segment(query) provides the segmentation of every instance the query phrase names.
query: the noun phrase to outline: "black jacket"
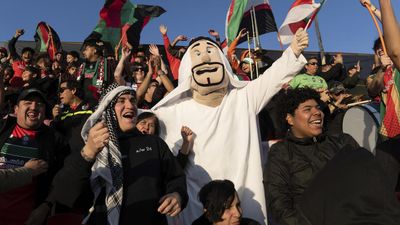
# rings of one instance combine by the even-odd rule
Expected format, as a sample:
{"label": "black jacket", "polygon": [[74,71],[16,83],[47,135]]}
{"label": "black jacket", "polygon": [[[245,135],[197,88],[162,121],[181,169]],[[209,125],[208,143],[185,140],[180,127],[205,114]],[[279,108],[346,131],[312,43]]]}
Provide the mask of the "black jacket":
{"label": "black jacket", "polygon": [[84,145],[84,142],[81,136],[81,132],[82,128],[86,121],[93,112],[92,110],[86,102],[81,102],[83,103],[79,104],[75,110],[70,109],[66,109],[63,113],[55,118],[51,124],[51,126],[62,134],[69,142],[72,151],[80,151]]}
{"label": "black jacket", "polygon": [[357,149],[346,147],[337,153],[315,177],[310,185],[304,193],[298,205],[299,217],[299,225],[396,225],[400,224],[400,203],[397,199],[394,191],[382,168],[372,154],[367,150],[361,148]]}
{"label": "black jacket", "polygon": [[[185,207],[188,199],[186,188],[186,179],[183,171],[175,158],[170,151],[167,145],[159,137],[148,135],[144,135],[137,131],[135,131],[118,139],[122,156],[124,186],[122,206],[119,225],[132,224],[167,224],[165,216],[157,212],[160,198],[168,193],[178,192],[182,200],[182,209]],[[82,194],[89,188],[92,163],[86,162],[81,156],[79,152],[74,152],[66,161],[63,169],[59,172],[54,180],[54,190],[49,198],[72,208]],[[106,213],[104,206],[105,196],[101,193],[96,201],[95,212],[91,216],[88,224],[97,224],[95,225],[107,224]],[[89,205],[93,202],[93,197],[90,198]]]}
{"label": "black jacket", "polygon": [[289,132],[285,140],[281,142],[274,144],[271,148],[269,153],[264,176],[264,181],[267,204],[267,210],[272,219],[280,225],[289,225],[296,224],[296,219],[297,213],[296,209],[299,199],[314,177],[337,152],[345,146],[348,145],[355,148],[359,147],[357,143],[351,136],[346,134],[330,135],[321,135],[317,137],[300,139],[295,137]]}
{"label": "black jacket", "polygon": [[[38,176],[38,192],[36,196],[38,204],[45,199],[49,192],[52,180],[56,173],[61,169],[63,165],[63,161],[70,152],[70,149],[67,141],[57,132],[53,129],[44,125],[42,125],[38,130],[38,134],[36,138],[37,142],[39,145],[40,155],[41,153],[40,159],[44,160],[48,163],[49,167],[48,171],[42,175]],[[0,122],[0,149],[6,141],[10,136],[13,130],[17,124],[15,117],[8,116],[7,119],[2,119]]]}

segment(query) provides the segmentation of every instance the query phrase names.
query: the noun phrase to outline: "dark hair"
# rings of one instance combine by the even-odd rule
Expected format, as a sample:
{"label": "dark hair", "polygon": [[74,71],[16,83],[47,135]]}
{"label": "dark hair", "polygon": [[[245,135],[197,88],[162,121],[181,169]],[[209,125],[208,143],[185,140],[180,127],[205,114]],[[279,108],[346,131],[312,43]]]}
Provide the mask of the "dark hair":
{"label": "dark hair", "polygon": [[319,62],[319,61],[318,57],[314,56],[310,56],[312,57],[307,58],[307,62],[308,62],[312,59],[318,60],[316,61]]}
{"label": "dark hair", "polygon": [[78,59],[79,61],[80,56],[78,52],[76,51],[70,51],[66,54],[68,55],[72,55],[71,56]]}
{"label": "dark hair", "polygon": [[25,67],[25,71],[29,71],[34,74],[39,75],[40,73],[39,69],[33,66],[29,65],[28,65]]}
{"label": "dark hair", "polygon": [[26,52],[31,52],[32,56],[35,52],[34,49],[29,47],[24,47],[21,52],[22,54]]}
{"label": "dark hair", "polygon": [[82,49],[86,49],[88,47],[94,47],[96,51],[95,54],[99,56],[103,56],[104,44],[104,43],[100,41],[98,42],[97,42],[93,40],[92,40],[90,41],[89,41],[85,43],[84,44],[84,48]]}
{"label": "dark hair", "polygon": [[66,87],[69,89],[75,89],[76,91],[74,95],[81,99],[83,99],[84,96],[83,93],[80,83],[78,81],[70,79],[65,79],[67,80],[63,80],[60,82],[60,86],[62,83],[66,83]]}
{"label": "dark hair", "polygon": [[286,119],[287,114],[295,115],[294,114],[295,110],[299,107],[300,104],[305,102],[308,100],[315,100],[319,105],[321,102],[319,93],[316,90],[306,87],[302,88],[300,88],[292,89],[290,88],[286,90],[282,90],[278,93],[277,100],[277,105],[279,105],[279,117],[282,124],[285,128],[289,128]]}
{"label": "dark hair", "polygon": [[382,48],[382,43],[380,38],[378,38],[374,41],[373,48],[374,52],[375,52],[380,48]]}
{"label": "dark hair", "polygon": [[213,180],[202,187],[199,192],[198,195],[200,201],[203,205],[203,207],[206,211],[205,214],[207,219],[212,223],[222,221],[222,216],[225,210],[230,207],[235,198],[236,192],[234,185],[230,180]]}
{"label": "dark hair", "polygon": [[136,124],[137,124],[141,121],[148,118],[153,118],[151,117],[155,118],[155,134],[153,135],[159,136],[160,130],[159,122],[158,118],[154,113],[150,112],[144,112],[140,114],[139,114],[137,118]]}

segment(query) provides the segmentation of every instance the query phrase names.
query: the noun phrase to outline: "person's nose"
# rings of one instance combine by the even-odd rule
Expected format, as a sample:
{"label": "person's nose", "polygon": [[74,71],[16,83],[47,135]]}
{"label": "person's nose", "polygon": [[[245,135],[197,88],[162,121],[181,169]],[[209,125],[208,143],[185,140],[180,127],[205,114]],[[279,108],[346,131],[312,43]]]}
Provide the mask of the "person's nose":
{"label": "person's nose", "polygon": [[238,218],[242,217],[241,216],[241,208],[238,206],[236,206],[235,208],[234,206],[233,213],[232,215]]}
{"label": "person's nose", "polygon": [[33,101],[30,105],[30,109],[32,110],[36,110],[38,107],[38,103],[35,101]]}
{"label": "person's nose", "polygon": [[211,59],[208,53],[206,52],[203,53],[201,58],[203,62],[210,62]]}

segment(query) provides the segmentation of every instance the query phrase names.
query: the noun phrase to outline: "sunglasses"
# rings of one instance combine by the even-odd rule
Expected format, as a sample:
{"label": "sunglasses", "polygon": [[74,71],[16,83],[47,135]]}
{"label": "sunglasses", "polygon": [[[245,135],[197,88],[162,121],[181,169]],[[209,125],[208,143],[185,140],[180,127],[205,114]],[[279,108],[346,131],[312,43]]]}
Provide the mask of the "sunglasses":
{"label": "sunglasses", "polygon": [[144,68],[140,67],[138,67],[132,70],[135,72],[140,71],[144,71]]}
{"label": "sunglasses", "polygon": [[309,65],[314,65],[314,66],[319,64],[316,62],[312,62],[310,63],[306,63]]}

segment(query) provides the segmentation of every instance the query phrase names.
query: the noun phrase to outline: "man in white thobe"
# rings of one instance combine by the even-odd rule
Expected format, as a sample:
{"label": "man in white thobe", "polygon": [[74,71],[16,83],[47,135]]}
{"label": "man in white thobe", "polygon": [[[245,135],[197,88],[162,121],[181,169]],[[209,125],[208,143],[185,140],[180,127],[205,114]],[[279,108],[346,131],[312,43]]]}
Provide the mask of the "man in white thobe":
{"label": "man in white thobe", "polygon": [[189,126],[196,135],[193,147],[193,151],[189,156],[189,160],[185,170],[187,178],[189,201],[187,206],[178,218],[180,225],[190,225],[193,221],[204,213],[203,208],[197,197],[198,192],[203,185],[214,179],[229,179],[234,183],[237,190],[243,211],[243,216],[257,220],[260,224],[267,224],[267,219],[261,160],[262,154],[259,136],[257,115],[273,96],[281,89],[282,85],[290,81],[303,67],[307,60],[300,54],[308,45],[308,34],[301,29],[296,34],[291,45],[275,63],[258,78],[250,82],[240,81],[236,79],[226,58],[217,44],[210,39],[202,37],[192,40],[185,54],[182,59],[179,71],[179,84],[177,88],[157,104],[153,109],[160,120],[161,130],[161,136],[176,155],[182,143],[180,132],[182,125]]}

